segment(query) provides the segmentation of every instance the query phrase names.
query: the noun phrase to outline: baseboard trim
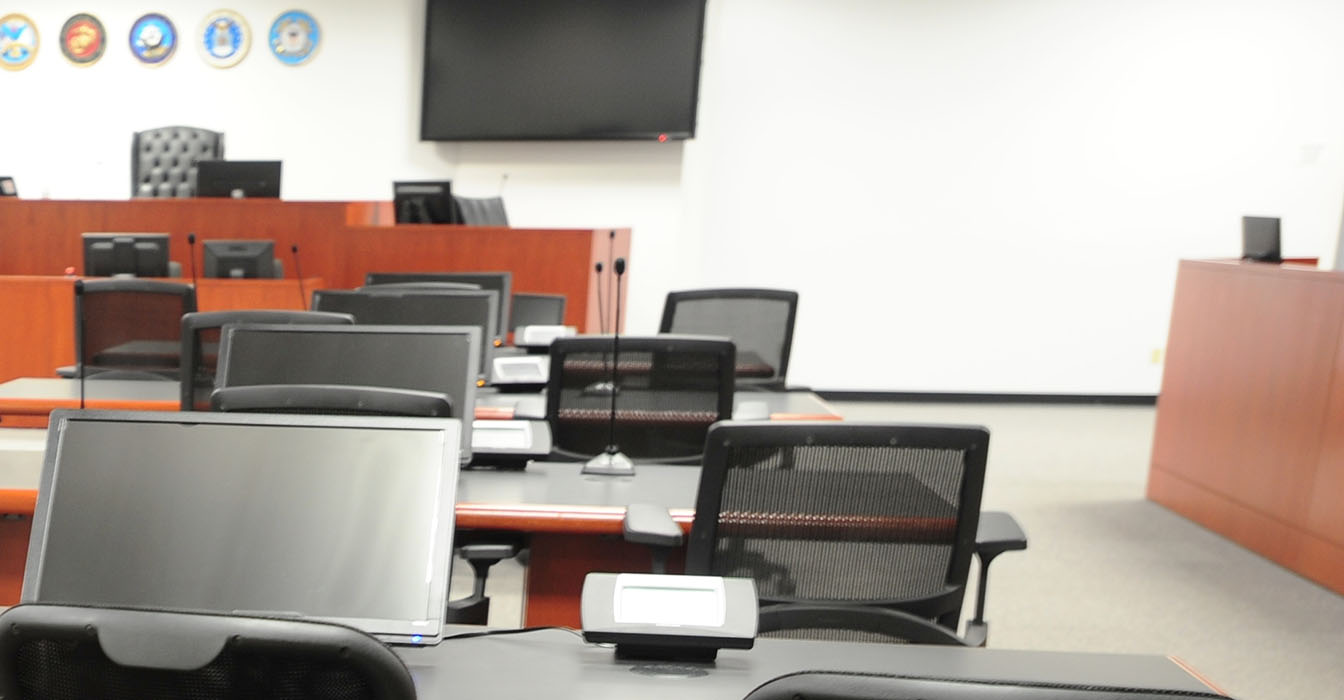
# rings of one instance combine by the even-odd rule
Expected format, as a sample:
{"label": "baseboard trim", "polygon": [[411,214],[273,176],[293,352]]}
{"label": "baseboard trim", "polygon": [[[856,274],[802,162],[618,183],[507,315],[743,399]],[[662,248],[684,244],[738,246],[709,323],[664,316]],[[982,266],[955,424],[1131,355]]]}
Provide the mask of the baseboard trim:
{"label": "baseboard trim", "polygon": [[814,391],[825,400],[863,402],[1000,403],[1115,405],[1154,406],[1158,396],[1149,394],[1047,394],[1001,393],[931,392],[901,392],[822,390]]}

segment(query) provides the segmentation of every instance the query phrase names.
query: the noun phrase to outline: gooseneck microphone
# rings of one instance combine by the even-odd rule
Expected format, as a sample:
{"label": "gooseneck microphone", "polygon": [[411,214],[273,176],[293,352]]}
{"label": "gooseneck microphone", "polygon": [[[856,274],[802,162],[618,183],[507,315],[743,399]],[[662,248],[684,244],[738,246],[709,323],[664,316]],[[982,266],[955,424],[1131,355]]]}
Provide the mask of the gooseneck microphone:
{"label": "gooseneck microphone", "polygon": [[[616,230],[609,230],[609,247],[608,256],[609,254],[608,268],[614,271],[614,241],[616,234]],[[608,299],[612,299],[612,291],[610,287],[611,279],[610,273],[606,279],[607,284],[606,295]],[[605,333],[604,329],[602,332]]]}
{"label": "gooseneck microphone", "polygon": [[195,249],[196,239],[194,232],[188,234],[187,240],[189,245],[189,253],[191,276],[193,289],[197,286],[197,273]]}
{"label": "gooseneck microphone", "polygon": [[302,277],[298,252],[300,251],[296,243],[290,247],[294,263],[295,273],[298,284],[298,289],[301,299],[301,309],[306,311],[309,310],[308,299],[304,289],[303,277]]}
{"label": "gooseneck microphone", "polygon": [[613,326],[613,347],[610,380],[610,405],[608,443],[605,451],[588,461],[580,471],[585,474],[630,475],[634,474],[634,465],[630,458],[621,453],[615,437],[617,414],[616,398],[619,393],[618,377],[621,299],[621,279],[626,267],[625,258],[616,258],[613,265],[616,279],[615,304],[616,316]]}
{"label": "gooseneck microphone", "polygon": [[85,320],[83,304],[84,284],[82,280],[76,279],[74,283],[75,304],[78,323],[78,336],[76,340],[77,360],[79,379],[80,402],[78,406],[81,410],[85,409],[85,380],[87,368],[84,356],[86,340],[85,335]]}
{"label": "gooseneck microphone", "polygon": [[603,262],[599,261],[595,265],[595,269],[597,285],[596,291],[597,293],[597,301],[599,309],[599,331],[602,335],[606,333],[606,315],[602,291],[602,274],[604,267]]}

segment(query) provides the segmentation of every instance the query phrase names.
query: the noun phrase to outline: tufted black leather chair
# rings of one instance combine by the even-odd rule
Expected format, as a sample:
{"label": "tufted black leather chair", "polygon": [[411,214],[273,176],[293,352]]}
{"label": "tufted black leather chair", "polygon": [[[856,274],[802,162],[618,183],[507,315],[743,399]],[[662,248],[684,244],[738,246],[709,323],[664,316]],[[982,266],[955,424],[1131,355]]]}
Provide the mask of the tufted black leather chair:
{"label": "tufted black leather chair", "polygon": [[132,159],[132,197],[191,197],[196,195],[196,161],[223,158],[223,133],[187,126],[169,126],[134,133]]}

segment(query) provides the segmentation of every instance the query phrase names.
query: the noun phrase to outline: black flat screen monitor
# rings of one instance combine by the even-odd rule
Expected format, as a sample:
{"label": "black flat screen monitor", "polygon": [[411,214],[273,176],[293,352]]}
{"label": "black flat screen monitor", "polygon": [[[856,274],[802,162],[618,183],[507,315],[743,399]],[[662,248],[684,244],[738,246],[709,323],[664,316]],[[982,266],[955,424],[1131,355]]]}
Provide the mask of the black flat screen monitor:
{"label": "black flat screen monitor", "polygon": [[393,188],[394,200],[394,215],[396,223],[421,224],[461,224],[462,220],[452,195],[450,181],[427,181],[425,182],[394,182]]}
{"label": "black flat screen monitor", "polygon": [[203,242],[204,276],[208,278],[275,278],[274,242],[257,240],[210,240]]}
{"label": "black flat screen monitor", "polygon": [[464,272],[373,272],[366,274],[365,284],[370,288],[387,285],[399,285],[440,282],[472,284],[483,290],[493,290],[497,292],[500,303],[497,310],[496,327],[499,338],[490,337],[502,342],[502,336],[512,329],[510,316],[512,293],[512,273],[508,271]]}
{"label": "black flat screen monitor", "polygon": [[247,161],[203,160],[197,162],[197,197],[261,198],[280,198],[281,175],[282,165],[280,161]]}
{"label": "black flat screen monitor", "polygon": [[161,233],[87,233],[82,235],[85,276],[106,276],[127,275],[139,277],[169,277],[169,234]]}
{"label": "black flat screen monitor", "polygon": [[586,0],[582,2],[535,2],[531,0],[428,0],[427,5],[421,120],[421,140],[519,140],[682,139],[694,136],[706,0]]}
{"label": "black flat screen monitor", "polygon": [[233,324],[226,326],[222,335],[216,382],[219,387],[249,386],[275,384],[330,384],[381,387],[439,392],[450,397],[452,417],[462,420],[461,462],[467,464],[471,455],[471,423],[474,412],[476,381],[479,375],[480,328],[472,326],[303,325],[281,324]]}
{"label": "black flat screen monitor", "polygon": [[492,290],[473,290],[415,291],[398,290],[378,291],[366,288],[358,291],[318,290],[313,293],[313,310],[347,313],[355,317],[357,324],[432,325],[474,326],[481,329],[480,369],[482,379],[488,374],[493,350],[499,340],[497,326],[499,294]]}
{"label": "black flat screen monitor", "polygon": [[439,635],[447,593],[453,530],[459,427],[457,419],[291,415],[77,411],[60,410],[52,413],[21,598],[25,602],[142,606],[292,616],[345,623],[390,641],[431,641]]}
{"label": "black flat screen monitor", "polygon": [[1282,261],[1280,249],[1280,218],[1270,217],[1245,216],[1242,219],[1243,259],[1261,262],[1268,262],[1277,263]]}
{"label": "black flat screen monitor", "polygon": [[542,325],[563,325],[566,305],[566,297],[562,295],[530,294],[512,294],[511,322],[514,329],[525,326]]}

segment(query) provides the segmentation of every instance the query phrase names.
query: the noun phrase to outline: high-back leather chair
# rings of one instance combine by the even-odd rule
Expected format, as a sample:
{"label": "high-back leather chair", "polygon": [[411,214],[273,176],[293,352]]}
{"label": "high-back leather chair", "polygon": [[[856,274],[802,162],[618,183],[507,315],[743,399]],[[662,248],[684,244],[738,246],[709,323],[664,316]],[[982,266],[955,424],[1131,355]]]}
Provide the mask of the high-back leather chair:
{"label": "high-back leather chair", "polygon": [[196,163],[200,160],[223,159],[223,133],[187,126],[167,126],[134,133],[132,151],[132,197],[191,197],[196,195]]}

